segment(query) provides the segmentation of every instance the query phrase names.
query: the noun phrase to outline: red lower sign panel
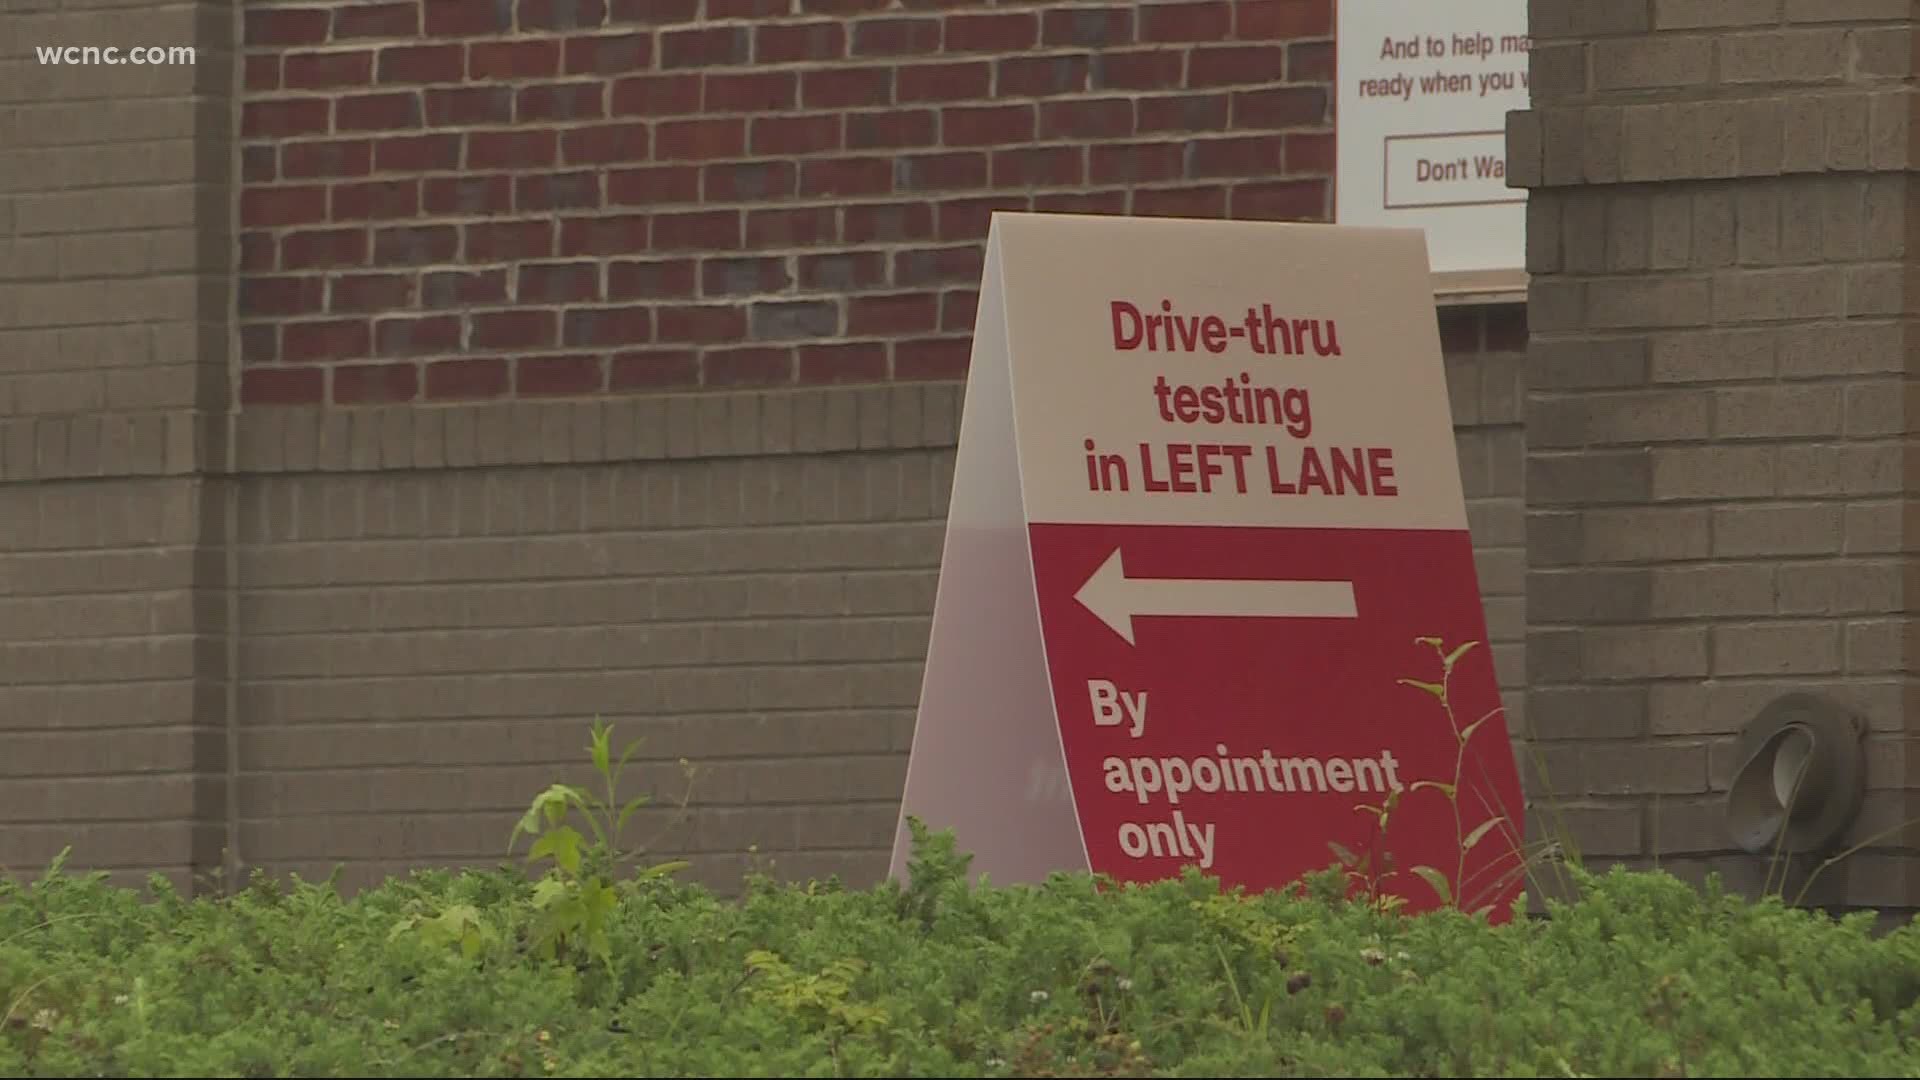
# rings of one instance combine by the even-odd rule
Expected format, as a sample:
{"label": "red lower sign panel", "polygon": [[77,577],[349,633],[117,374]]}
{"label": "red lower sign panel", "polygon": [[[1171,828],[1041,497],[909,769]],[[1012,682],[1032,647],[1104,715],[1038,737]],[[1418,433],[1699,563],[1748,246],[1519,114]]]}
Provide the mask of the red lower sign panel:
{"label": "red lower sign panel", "polygon": [[1355,888],[1403,897],[1412,911],[1454,903],[1504,919],[1520,888],[1522,800],[1489,646],[1469,535],[1466,531],[1037,524],[1030,533],[1049,673],[1073,795],[1092,870],[1125,882],[1166,878],[1188,865],[1251,891],[1288,886],[1307,874],[1343,863]]}

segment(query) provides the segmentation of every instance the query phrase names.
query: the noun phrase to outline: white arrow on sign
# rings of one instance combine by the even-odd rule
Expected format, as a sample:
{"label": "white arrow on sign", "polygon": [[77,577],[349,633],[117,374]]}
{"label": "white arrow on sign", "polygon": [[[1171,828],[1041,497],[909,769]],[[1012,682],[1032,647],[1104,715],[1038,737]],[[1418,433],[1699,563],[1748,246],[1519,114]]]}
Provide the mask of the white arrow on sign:
{"label": "white arrow on sign", "polygon": [[1357,610],[1351,581],[1226,580],[1129,578],[1124,571],[1121,551],[1118,547],[1075,594],[1075,599],[1131,645],[1135,643],[1133,620],[1138,617],[1161,616],[1261,618],[1357,618]]}

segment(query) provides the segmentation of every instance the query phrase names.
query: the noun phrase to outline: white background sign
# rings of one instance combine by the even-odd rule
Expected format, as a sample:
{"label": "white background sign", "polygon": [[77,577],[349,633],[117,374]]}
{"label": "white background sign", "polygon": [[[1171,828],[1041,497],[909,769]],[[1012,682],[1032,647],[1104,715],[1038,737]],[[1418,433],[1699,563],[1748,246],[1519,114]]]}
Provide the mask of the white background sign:
{"label": "white background sign", "polygon": [[1520,271],[1524,269],[1525,191],[1506,187],[1506,113],[1530,107],[1526,0],[1340,0],[1338,29],[1337,219],[1341,224],[1424,228],[1434,273]]}

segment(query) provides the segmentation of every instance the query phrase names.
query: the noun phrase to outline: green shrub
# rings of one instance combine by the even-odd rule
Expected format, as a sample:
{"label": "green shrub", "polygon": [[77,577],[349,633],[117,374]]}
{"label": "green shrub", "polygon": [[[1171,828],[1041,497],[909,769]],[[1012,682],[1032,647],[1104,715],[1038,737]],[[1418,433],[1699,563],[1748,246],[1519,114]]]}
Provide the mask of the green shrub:
{"label": "green shrub", "polygon": [[1414,917],[1352,889],[1352,867],[1335,866],[1288,891],[1246,896],[1196,874],[1143,887],[1063,873],[1036,887],[974,883],[952,837],[915,826],[910,881],[852,891],[833,881],[783,884],[753,876],[743,898],[731,902],[673,878],[671,863],[630,871],[620,832],[637,801],[619,802],[609,731],[596,723],[589,751],[606,793],[558,784],[537,796],[516,831],[535,835],[526,858],[542,868],[419,872],[346,899],[329,885],[258,878],[231,897],[186,899],[157,877],[142,894],[55,865],[36,881],[0,883],[0,1075],[796,1076],[1107,1075],[1920,1076],[1920,926],[1876,937],[1868,914],[1836,920],[1768,898],[1754,902],[1656,873],[1571,874],[1579,900],[1494,926],[1457,906]]}
{"label": "green shrub", "polygon": [[970,886],[949,837],[921,835],[912,885],[857,890],[756,880],[737,903],[662,876],[622,878],[604,922],[605,947],[548,952],[550,922],[537,885],[515,870],[419,873],[345,900],[324,884],[258,882],[228,899],[184,899],[157,880],[144,895],[58,870],[0,891],[0,1070],[13,1075],[1441,1075],[1920,1075],[1920,929],[1873,936],[1864,917],[1842,920],[1695,889],[1667,875],[1619,872],[1585,879],[1580,902],[1497,927],[1453,910],[1410,918],[1345,900],[1336,874],[1294,894],[1233,895],[1196,876],[1146,887],[1118,887],[1064,874],[1039,887]]}

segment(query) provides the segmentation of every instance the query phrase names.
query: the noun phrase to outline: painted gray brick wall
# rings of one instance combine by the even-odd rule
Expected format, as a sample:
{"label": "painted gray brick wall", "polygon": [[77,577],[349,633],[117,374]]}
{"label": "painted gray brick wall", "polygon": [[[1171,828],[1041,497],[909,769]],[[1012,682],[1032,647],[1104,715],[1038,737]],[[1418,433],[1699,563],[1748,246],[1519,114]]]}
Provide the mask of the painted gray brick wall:
{"label": "painted gray brick wall", "polygon": [[[1534,108],[1510,120],[1511,182],[1532,189],[1528,233],[1532,342],[1526,368],[1527,715],[1559,803],[1575,810],[1586,851],[1757,886],[1765,863],[1733,853],[1720,804],[1736,768],[1735,733],[1767,702],[1787,691],[1815,689],[1859,709],[1870,725],[1867,803],[1846,844],[1870,840],[1920,811],[1909,763],[1914,744],[1906,699],[1910,633],[1910,405],[1913,197],[1909,176],[1914,18],[1912,4],[1687,0],[1601,4],[1535,0]],[[1840,904],[1913,905],[1920,869],[1896,833],[1827,873],[1815,898]]]}
{"label": "painted gray brick wall", "polygon": [[[71,844],[76,864],[113,869],[124,879],[158,870],[182,884],[219,869],[227,820],[227,486],[219,478],[229,377],[232,18],[224,4],[139,2],[112,6],[21,3],[0,12],[0,867],[34,872]],[[42,66],[34,46],[123,42],[193,45],[195,65]]]}

